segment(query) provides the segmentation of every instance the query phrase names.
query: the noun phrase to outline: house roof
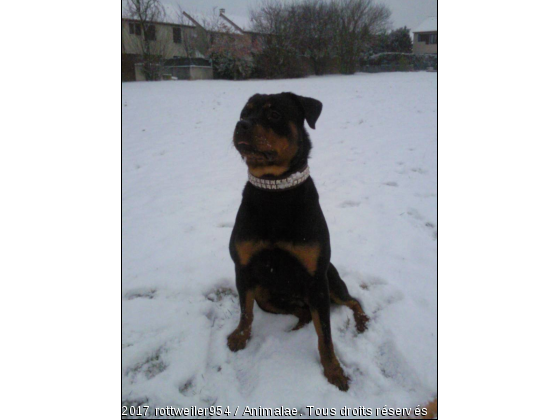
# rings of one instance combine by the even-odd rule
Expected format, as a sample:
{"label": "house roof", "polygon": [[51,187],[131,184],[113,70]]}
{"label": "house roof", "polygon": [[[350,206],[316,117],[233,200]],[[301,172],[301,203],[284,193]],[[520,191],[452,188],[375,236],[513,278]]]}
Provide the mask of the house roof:
{"label": "house roof", "polygon": [[417,27],[417,28],[413,30],[414,33],[423,32],[437,32],[437,17],[430,17],[426,19]]}
{"label": "house roof", "polygon": [[204,28],[204,16],[195,14],[196,13],[188,13],[184,11],[182,11],[182,15],[186,17],[188,21],[195,25],[195,26]]}
{"label": "house roof", "polygon": [[[200,27],[213,32],[220,32],[229,33],[233,32],[244,33],[254,33],[251,31],[252,23],[250,17],[236,15],[234,16],[225,14],[225,9],[220,9],[220,13],[216,10],[212,13],[200,13],[196,11],[185,11],[172,6],[166,3],[162,4],[165,14],[160,21],[150,23],[154,23],[187,27]],[[126,0],[121,0],[123,5],[122,10],[122,19],[130,21],[137,21],[137,19],[131,17],[127,12]]]}
{"label": "house roof", "polygon": [[244,31],[249,31],[252,25],[251,19],[247,16],[232,15],[228,15],[226,16],[225,13],[223,15],[232,21],[239,27]]}
{"label": "house roof", "polygon": [[[176,27],[191,28],[195,28],[195,26],[193,25],[186,24],[180,23],[160,22],[155,22],[149,21],[145,23],[152,24],[163,25]],[[141,23],[141,21],[137,19],[134,19],[126,17],[121,17],[122,21],[130,22],[135,23]]]}
{"label": "house roof", "polygon": [[189,21],[197,25],[213,32],[229,33],[234,32],[244,33],[244,28],[240,25],[239,25],[229,17],[224,14],[224,13],[208,15],[182,11],[183,15],[187,17]]}
{"label": "house roof", "polygon": [[241,27],[235,22],[226,16],[225,13],[222,12],[221,11],[219,16],[231,27],[236,31],[243,33],[244,31],[242,27]]}

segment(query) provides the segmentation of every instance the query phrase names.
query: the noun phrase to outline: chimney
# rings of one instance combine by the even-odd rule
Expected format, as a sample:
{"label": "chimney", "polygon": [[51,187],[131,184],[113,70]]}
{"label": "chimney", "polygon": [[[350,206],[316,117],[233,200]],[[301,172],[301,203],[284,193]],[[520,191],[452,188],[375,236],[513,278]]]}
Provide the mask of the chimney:
{"label": "chimney", "polygon": [[221,15],[225,14],[225,10],[226,9],[222,8],[220,10],[219,8],[220,15]]}

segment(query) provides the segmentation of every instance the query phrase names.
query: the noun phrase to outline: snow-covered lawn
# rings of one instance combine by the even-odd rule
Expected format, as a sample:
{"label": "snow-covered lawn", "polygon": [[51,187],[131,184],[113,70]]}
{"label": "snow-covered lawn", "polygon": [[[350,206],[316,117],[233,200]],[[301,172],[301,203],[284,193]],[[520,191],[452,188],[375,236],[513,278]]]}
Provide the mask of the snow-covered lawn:
{"label": "snow-covered lawn", "polygon": [[[364,74],[271,81],[180,81],[122,84],[123,199],[122,348],[123,402],[154,407],[227,406],[240,417],[246,407],[291,407],[307,418],[309,405],[319,408],[365,407],[373,409],[386,407],[401,408],[422,405],[436,395],[437,197],[437,76],[436,72]],[[331,235],[332,258],[351,294],[360,300],[371,319],[368,331],[357,336],[350,309],[333,306],[331,313],[334,347],[344,369],[351,378],[350,391],[344,393],[328,383],[322,372],[313,324],[291,333],[296,317],[268,314],[255,307],[254,333],[245,350],[233,354],[226,346],[226,336],[236,327],[239,315],[233,265],[228,252],[228,242],[246,179],[246,167],[231,144],[233,129],[244,103],[253,93],[275,93],[289,91],[323,101],[323,112],[314,131],[308,128],[313,144],[310,166]]]}

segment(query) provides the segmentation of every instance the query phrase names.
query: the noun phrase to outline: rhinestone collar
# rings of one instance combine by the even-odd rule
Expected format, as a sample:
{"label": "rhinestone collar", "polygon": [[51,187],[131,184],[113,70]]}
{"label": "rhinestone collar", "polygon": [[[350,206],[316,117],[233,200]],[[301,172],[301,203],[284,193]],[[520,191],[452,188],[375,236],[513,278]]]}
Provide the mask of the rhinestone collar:
{"label": "rhinestone collar", "polygon": [[267,190],[284,190],[288,189],[293,188],[300,184],[309,178],[310,172],[308,165],[306,167],[303,171],[294,173],[286,178],[274,180],[270,180],[258,178],[249,173],[248,176],[248,180],[251,184],[260,189]]}

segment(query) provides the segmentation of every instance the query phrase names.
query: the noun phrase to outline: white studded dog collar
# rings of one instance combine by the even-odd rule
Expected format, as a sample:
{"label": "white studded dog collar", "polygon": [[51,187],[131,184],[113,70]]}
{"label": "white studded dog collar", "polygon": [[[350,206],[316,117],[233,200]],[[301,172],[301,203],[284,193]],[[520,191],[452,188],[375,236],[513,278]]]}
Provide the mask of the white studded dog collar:
{"label": "white studded dog collar", "polygon": [[260,189],[267,190],[284,190],[288,189],[293,188],[302,183],[309,178],[310,174],[308,165],[303,171],[294,173],[287,177],[282,179],[272,180],[258,178],[249,173],[248,175],[248,179],[251,184]]}

